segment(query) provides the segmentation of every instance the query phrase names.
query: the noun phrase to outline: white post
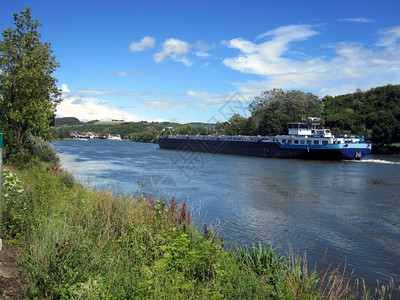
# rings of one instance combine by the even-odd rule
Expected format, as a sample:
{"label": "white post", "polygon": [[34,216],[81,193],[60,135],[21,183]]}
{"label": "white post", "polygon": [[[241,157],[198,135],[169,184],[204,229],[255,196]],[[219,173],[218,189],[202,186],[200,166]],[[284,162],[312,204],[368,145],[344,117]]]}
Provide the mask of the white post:
{"label": "white post", "polygon": [[0,133],[0,252],[2,249],[2,244],[1,227],[1,207],[2,209],[1,201],[2,183],[2,163],[3,145],[3,133]]}

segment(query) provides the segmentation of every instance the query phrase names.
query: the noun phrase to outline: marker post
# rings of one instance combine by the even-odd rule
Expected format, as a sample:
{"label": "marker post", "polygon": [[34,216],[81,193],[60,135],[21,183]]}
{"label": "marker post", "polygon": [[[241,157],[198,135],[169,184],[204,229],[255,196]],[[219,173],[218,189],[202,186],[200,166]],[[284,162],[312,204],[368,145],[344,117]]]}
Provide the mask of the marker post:
{"label": "marker post", "polygon": [[3,133],[0,133],[0,252],[2,249],[2,244],[1,227],[1,211],[2,205],[1,201],[2,183],[2,166],[3,148]]}

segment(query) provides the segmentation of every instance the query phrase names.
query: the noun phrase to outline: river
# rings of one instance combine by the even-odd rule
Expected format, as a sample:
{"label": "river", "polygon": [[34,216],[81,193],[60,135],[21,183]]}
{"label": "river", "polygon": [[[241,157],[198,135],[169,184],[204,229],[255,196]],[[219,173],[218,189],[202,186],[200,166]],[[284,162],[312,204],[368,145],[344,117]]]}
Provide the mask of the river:
{"label": "river", "polygon": [[392,277],[398,286],[400,279],[400,157],[382,156],[369,156],[361,161],[315,161],[288,159],[276,159],[162,150],[155,144],[148,144],[125,141],[57,141],[52,144],[60,157],[63,168],[71,172],[78,181],[91,187],[135,194],[143,192],[155,194],[159,199],[170,199],[173,195],[179,203],[186,201],[199,226],[205,223],[212,225],[229,246],[259,244],[278,246],[283,253],[292,248],[301,254],[306,253],[309,264],[347,264],[347,270],[355,270],[354,275],[365,279],[368,286],[376,287],[376,280],[386,285]]}

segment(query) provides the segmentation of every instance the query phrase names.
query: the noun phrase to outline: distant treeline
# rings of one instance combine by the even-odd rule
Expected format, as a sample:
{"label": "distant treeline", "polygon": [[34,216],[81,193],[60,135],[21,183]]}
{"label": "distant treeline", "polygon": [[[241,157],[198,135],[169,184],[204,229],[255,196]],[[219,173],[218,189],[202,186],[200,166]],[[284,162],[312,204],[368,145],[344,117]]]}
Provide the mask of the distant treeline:
{"label": "distant treeline", "polygon": [[164,129],[172,126],[174,134],[210,134],[215,124],[196,123],[192,124],[182,124],[166,122],[148,122],[144,121],[138,122],[132,122],[116,121],[104,122],[95,120],[84,123],[80,122],[77,118],[56,118],[55,123],[55,138],[70,138],[70,131],[93,132],[100,134],[111,133],[116,133],[120,135],[122,139],[128,139],[139,142],[156,142],[158,136],[164,134],[168,134],[168,130],[163,132]]}
{"label": "distant treeline", "polygon": [[374,88],[364,92],[360,90],[353,94],[342,95],[334,97],[326,96],[322,101],[324,105],[323,117],[326,126],[331,128],[334,132],[352,132],[358,134],[363,134],[373,142],[374,148],[380,152],[391,152],[396,151],[400,148],[391,146],[400,142],[400,85],[386,85],[388,86]]}
{"label": "distant treeline", "polygon": [[275,89],[263,92],[252,101],[248,108],[252,116],[247,118],[235,113],[229,120],[215,124],[198,123],[184,124],[165,122],[125,122],[121,121],[101,122],[94,120],[83,124],[77,118],[68,118],[56,119],[55,125],[56,138],[67,138],[70,131],[90,131],[98,133],[104,133],[108,132],[120,134],[122,138],[142,142],[156,142],[157,136],[169,133],[162,131],[168,127],[173,127],[173,134],[187,134],[191,135],[204,134],[239,135],[269,135],[286,134],[286,122],[304,121],[309,117],[321,117],[323,126],[331,129],[334,134],[350,134],[363,135],[373,143],[375,152],[388,153],[398,152],[400,140],[400,85],[386,85],[388,86],[374,88],[364,92],[359,90],[352,94],[341,95],[336,97],[326,96],[321,100],[316,95],[296,90],[286,91]]}

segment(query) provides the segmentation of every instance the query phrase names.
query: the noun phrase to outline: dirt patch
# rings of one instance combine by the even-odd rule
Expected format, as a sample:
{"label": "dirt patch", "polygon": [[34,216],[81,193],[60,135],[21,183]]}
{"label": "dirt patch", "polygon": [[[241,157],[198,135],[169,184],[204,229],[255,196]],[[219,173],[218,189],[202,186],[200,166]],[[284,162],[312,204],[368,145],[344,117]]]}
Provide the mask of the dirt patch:
{"label": "dirt patch", "polygon": [[17,258],[20,253],[20,249],[14,246],[7,245],[3,245],[3,248],[0,252],[0,300],[7,299],[27,299],[26,292],[26,282],[23,273],[18,265]]}

